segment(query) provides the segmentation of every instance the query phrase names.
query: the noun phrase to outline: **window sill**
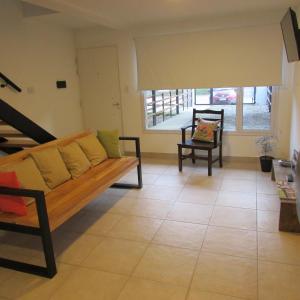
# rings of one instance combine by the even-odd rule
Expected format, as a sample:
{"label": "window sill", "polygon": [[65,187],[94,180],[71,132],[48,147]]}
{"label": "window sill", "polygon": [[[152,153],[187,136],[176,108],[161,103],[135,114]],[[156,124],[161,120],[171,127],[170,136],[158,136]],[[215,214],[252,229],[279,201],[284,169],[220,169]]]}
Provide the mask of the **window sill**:
{"label": "window sill", "polygon": [[[272,135],[272,131],[270,130],[258,131],[253,130],[235,131],[229,131],[223,130],[224,136],[270,136]],[[156,129],[158,130],[152,129],[144,129],[143,133],[146,134],[174,134],[181,135],[181,130],[170,130]],[[190,132],[190,130],[187,130],[187,132]]]}

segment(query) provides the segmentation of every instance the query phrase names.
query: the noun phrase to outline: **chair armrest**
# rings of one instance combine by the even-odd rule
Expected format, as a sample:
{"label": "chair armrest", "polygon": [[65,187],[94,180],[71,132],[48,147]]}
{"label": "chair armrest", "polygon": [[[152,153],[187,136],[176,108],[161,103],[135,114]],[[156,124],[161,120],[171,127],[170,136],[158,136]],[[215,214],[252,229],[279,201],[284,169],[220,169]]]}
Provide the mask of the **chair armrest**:
{"label": "chair armrest", "polygon": [[189,128],[195,127],[198,125],[188,125],[190,126],[182,127],[181,130],[185,130]]}
{"label": "chair armrest", "polygon": [[186,137],[185,138],[186,130],[186,129],[190,128],[194,128],[198,126],[196,125],[188,125],[190,126],[182,127],[181,129],[182,139],[182,143],[185,143]]}

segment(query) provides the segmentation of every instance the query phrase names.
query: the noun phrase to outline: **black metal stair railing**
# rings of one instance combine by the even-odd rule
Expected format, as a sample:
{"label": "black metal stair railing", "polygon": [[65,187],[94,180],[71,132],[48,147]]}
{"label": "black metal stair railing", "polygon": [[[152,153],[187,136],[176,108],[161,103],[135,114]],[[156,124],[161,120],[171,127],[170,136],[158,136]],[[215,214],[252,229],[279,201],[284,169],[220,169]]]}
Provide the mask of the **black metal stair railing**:
{"label": "black metal stair railing", "polygon": [[[0,119],[4,125],[10,126],[14,128],[20,132],[23,133],[26,138],[29,138],[39,144],[42,144],[56,139],[56,137],[51,134],[37,124],[5,102],[4,100],[0,99]],[[2,136],[1,138],[1,130],[0,133],[0,148],[2,151],[7,141],[6,137]],[[11,152],[9,153],[15,152],[19,150],[22,150],[22,146],[12,146],[10,150],[5,149],[5,152]]]}
{"label": "black metal stair railing", "polygon": [[1,87],[4,87],[9,86],[18,92],[21,92],[22,90],[22,89],[6,76],[2,73],[0,71],[0,79],[5,83],[1,84]]}

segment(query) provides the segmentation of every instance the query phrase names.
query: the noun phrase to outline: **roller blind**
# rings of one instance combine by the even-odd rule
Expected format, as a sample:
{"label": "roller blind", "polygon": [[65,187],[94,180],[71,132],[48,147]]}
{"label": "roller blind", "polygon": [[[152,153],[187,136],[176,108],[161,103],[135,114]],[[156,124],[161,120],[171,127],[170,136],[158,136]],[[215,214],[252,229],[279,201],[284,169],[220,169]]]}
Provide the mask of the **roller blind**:
{"label": "roller blind", "polygon": [[279,25],[267,25],[269,26],[251,27],[214,31],[210,31],[172,35],[145,37],[135,39],[138,67],[138,84],[140,90],[187,88],[199,88],[253,86],[277,85],[281,84],[282,39]]}

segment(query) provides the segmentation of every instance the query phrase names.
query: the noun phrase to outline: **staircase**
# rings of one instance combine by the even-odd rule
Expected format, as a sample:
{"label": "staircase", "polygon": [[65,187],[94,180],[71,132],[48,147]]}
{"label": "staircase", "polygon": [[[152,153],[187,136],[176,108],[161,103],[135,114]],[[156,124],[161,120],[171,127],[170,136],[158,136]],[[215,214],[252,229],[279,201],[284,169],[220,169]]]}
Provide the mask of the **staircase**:
{"label": "staircase", "polygon": [[48,132],[8,104],[4,100],[0,99],[0,150],[9,154],[14,153],[21,150],[54,140],[56,138]]}

